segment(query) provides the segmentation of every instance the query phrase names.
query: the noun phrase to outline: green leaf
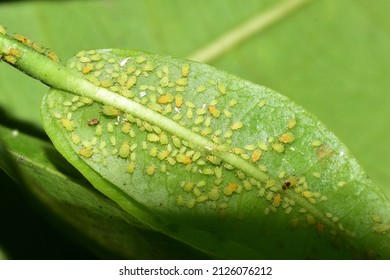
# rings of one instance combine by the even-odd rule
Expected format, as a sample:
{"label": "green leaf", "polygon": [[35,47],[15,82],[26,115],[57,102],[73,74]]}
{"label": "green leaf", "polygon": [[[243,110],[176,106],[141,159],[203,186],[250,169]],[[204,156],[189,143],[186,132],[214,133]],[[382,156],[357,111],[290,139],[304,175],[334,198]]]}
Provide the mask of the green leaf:
{"label": "green leaf", "polygon": [[[65,161],[52,146],[42,141],[25,135],[19,132],[10,130],[0,126],[1,141],[0,146],[0,166],[5,170],[16,180],[27,188],[23,191],[33,199],[39,201],[43,207],[42,211],[63,231],[71,232],[74,237],[75,232],[78,240],[104,258],[156,259],[179,258],[200,258],[204,256],[171,239],[150,230],[141,225],[109,199],[98,192],[70,165]],[[5,146],[10,153],[6,151]]]}
{"label": "green leaf", "polygon": [[116,202],[129,213],[152,228],[219,258],[345,258],[360,257],[388,258],[390,253],[388,240],[389,222],[389,202],[370,181],[344,145],[316,118],[286,98],[271,90],[251,83],[203,64],[135,51],[113,50],[81,51],[67,63],[68,67],[85,74],[87,79],[98,86],[107,88],[122,97],[119,103],[110,96],[98,98],[103,104],[59,90],[52,90],[45,96],[42,106],[43,123],[56,148],[98,189]]}

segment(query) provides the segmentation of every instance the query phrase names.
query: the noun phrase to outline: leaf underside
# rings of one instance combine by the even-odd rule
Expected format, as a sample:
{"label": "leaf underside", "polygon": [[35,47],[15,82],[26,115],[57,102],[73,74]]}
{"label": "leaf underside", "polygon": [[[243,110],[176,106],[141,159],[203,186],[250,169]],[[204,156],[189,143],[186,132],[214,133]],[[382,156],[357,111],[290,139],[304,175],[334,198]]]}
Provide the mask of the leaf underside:
{"label": "leaf underside", "polygon": [[213,144],[209,147],[199,145],[197,138],[189,141],[178,138],[174,131],[161,130],[158,119],[152,124],[116,109],[70,93],[53,89],[45,96],[42,106],[42,116],[45,129],[56,147],[96,188],[112,199],[133,216],[150,227],[218,258],[265,258],[269,259],[340,258],[390,258],[390,248],[388,242],[388,201],[368,178],[343,144],[316,118],[283,96],[267,88],[256,85],[203,64],[135,51],[113,50],[81,51],[68,62],[67,66],[80,72],[93,83],[131,99],[160,114],[162,120],[168,118]]}

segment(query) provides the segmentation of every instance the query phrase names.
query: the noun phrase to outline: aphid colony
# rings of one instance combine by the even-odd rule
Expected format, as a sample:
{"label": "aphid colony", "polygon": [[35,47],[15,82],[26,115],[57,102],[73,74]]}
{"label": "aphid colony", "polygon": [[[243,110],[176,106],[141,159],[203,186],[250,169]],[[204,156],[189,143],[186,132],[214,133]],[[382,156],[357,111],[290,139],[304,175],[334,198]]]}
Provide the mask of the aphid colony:
{"label": "aphid colony", "polygon": [[[54,61],[58,62],[60,61],[57,55],[53,52],[48,49],[43,47],[38,43],[33,41],[22,35],[18,34],[13,34],[15,35],[9,36],[16,40],[23,44],[44,55],[48,57]],[[16,48],[11,48],[7,50],[0,50],[0,59],[2,59],[11,64],[16,64],[17,60],[21,55],[21,50],[20,50]],[[0,33],[8,36],[7,33],[6,29],[2,26],[0,24]]]}
{"label": "aphid colony", "polygon": [[[285,130],[279,134],[240,146],[235,146],[234,142],[243,142],[239,135],[241,130],[246,128],[243,119],[235,117],[235,109],[241,105],[235,95],[230,93],[229,87],[218,80],[204,80],[192,90],[187,90],[191,77],[191,66],[186,64],[169,67],[165,65],[157,66],[152,57],[144,55],[133,57],[121,58],[101,52],[91,51],[82,51],[69,63],[69,67],[83,73],[90,82],[132,99],[148,108],[174,120],[216,144],[216,150],[201,148],[176,136],[161,130],[160,128],[110,106],[97,104],[84,97],[72,96],[63,101],[64,112],[55,114],[60,124],[68,131],[70,139],[81,156],[95,164],[108,166],[113,158],[123,162],[123,173],[129,176],[136,175],[152,179],[156,176],[167,176],[171,173],[187,173],[186,180],[176,184],[183,191],[176,198],[176,204],[181,207],[193,208],[198,204],[205,204],[220,211],[221,216],[225,215],[230,201],[244,192],[250,192],[268,204],[263,213],[267,215],[280,209],[286,214],[295,213],[302,215],[302,221],[315,225],[323,231],[323,224],[310,214],[289,195],[289,191],[297,194],[310,204],[315,204],[328,199],[318,192],[311,191],[305,177],[301,177],[281,172],[276,179],[269,177],[264,183],[249,176],[245,172],[221,160],[218,156],[218,152],[229,152],[240,157],[254,165],[262,172],[267,172],[267,167],[262,162],[262,157],[269,153],[282,155],[295,140],[294,129],[297,125],[297,121],[293,116],[285,123]],[[84,107],[94,113],[85,123],[75,122],[81,117],[75,117]],[[258,104],[258,108],[266,108],[266,101],[262,98]],[[312,145],[313,149],[321,149],[323,145],[317,142]],[[320,179],[320,173],[314,172],[313,177]]]}

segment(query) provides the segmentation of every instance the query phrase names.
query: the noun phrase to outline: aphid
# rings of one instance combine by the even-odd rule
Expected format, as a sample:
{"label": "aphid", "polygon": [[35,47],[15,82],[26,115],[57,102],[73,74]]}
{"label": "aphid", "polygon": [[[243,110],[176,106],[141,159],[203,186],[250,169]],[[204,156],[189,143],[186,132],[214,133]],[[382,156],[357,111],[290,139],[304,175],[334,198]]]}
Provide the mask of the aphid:
{"label": "aphid", "polygon": [[210,155],[205,158],[211,163],[215,165],[219,165],[221,164],[221,160],[217,157],[212,155]]}
{"label": "aphid", "polygon": [[56,62],[60,62],[60,61],[59,57],[53,52],[49,51],[47,53],[47,57],[48,57],[52,60]]}
{"label": "aphid", "polygon": [[14,34],[12,37],[18,41],[24,44],[26,44],[29,40],[29,39],[22,35],[18,34]]}
{"label": "aphid", "polygon": [[7,63],[14,64],[17,62],[17,58],[11,55],[8,55],[4,56],[4,59]]}
{"label": "aphid", "polygon": [[286,132],[288,133],[285,133],[279,136],[279,141],[283,143],[290,143],[294,141],[294,135],[290,132]]}
{"label": "aphid", "polygon": [[70,120],[66,118],[67,119],[61,119],[61,122],[63,126],[64,126],[66,130],[71,131],[73,131],[75,128],[76,127],[74,123]]}
{"label": "aphid", "polygon": [[218,84],[217,87],[219,91],[222,95],[225,95],[226,93],[226,86],[222,84]]}
{"label": "aphid", "polygon": [[314,147],[318,147],[322,145],[322,142],[319,140],[315,140],[310,144]]}
{"label": "aphid", "polygon": [[272,205],[275,207],[278,207],[280,205],[281,201],[281,195],[279,194],[277,194],[273,199]]}
{"label": "aphid", "polygon": [[114,146],[116,145],[116,138],[113,136],[110,137],[110,141],[113,147]]}
{"label": "aphid", "polygon": [[119,153],[118,153],[121,158],[127,158],[129,156],[130,152],[130,147],[128,142],[126,141],[124,142],[123,143],[119,149]]}
{"label": "aphid", "polygon": [[150,156],[155,157],[156,157],[158,152],[157,147],[154,146],[150,149],[149,154]]}
{"label": "aphid", "polygon": [[201,93],[205,91],[206,89],[207,88],[203,85],[202,85],[198,87],[197,86],[196,91],[197,93]]}
{"label": "aphid", "polygon": [[131,76],[128,80],[125,86],[126,89],[130,89],[131,88],[135,85],[137,81],[137,77],[135,76]]}
{"label": "aphid", "polygon": [[147,61],[145,65],[143,66],[143,70],[147,72],[149,72],[153,71],[156,67],[154,63],[150,61]]}
{"label": "aphid", "polygon": [[174,100],[174,98],[172,94],[166,94],[161,96],[157,99],[157,103],[161,104],[165,104],[170,103]]}
{"label": "aphid", "polygon": [[148,166],[146,169],[146,173],[150,176],[153,176],[154,175],[156,170],[156,166],[154,165],[150,165],[152,166]]}
{"label": "aphid", "polygon": [[183,102],[183,96],[179,94],[175,96],[175,105],[178,109],[179,108],[182,106]]}
{"label": "aphid", "polygon": [[99,124],[99,120],[97,118],[93,118],[89,120],[87,121],[89,122],[87,122],[89,126],[94,126]]}
{"label": "aphid", "polygon": [[282,188],[283,190],[287,190],[291,185],[291,182],[287,181],[283,183]]}
{"label": "aphid", "polygon": [[117,109],[109,105],[103,105],[103,107],[101,111],[103,114],[109,117],[115,117],[119,116],[121,112]]}
{"label": "aphid", "polygon": [[189,83],[188,82],[187,78],[181,78],[177,80],[174,82],[178,85],[185,86]]}
{"label": "aphid", "polygon": [[254,150],[251,157],[253,163],[254,161],[254,163],[257,162],[260,158],[262,153],[261,150],[255,149],[257,150]]}
{"label": "aphid", "polygon": [[238,102],[237,99],[233,99],[229,101],[228,105],[231,107],[235,106]]}
{"label": "aphid", "polygon": [[290,119],[288,122],[288,129],[293,129],[296,125],[297,121],[296,123],[296,119]]}
{"label": "aphid", "polygon": [[21,55],[20,51],[19,50],[14,48],[10,48],[8,54],[13,56],[16,57],[20,57]]}
{"label": "aphid", "polygon": [[215,117],[219,117],[220,115],[220,111],[214,106],[208,106],[208,109],[211,115],[213,115]]}
{"label": "aphid", "polygon": [[235,193],[236,189],[237,191],[238,185],[237,183],[231,183],[226,186],[228,187],[225,187],[223,191],[226,196],[229,196],[233,194],[234,191]]}
{"label": "aphid", "polygon": [[313,172],[312,175],[317,178],[320,178],[321,177],[321,173],[317,172]]}
{"label": "aphid", "polygon": [[263,107],[266,103],[266,101],[264,100],[260,100],[258,104],[259,107]]}
{"label": "aphid", "polygon": [[274,150],[275,151],[278,153],[283,153],[284,151],[284,145],[280,143],[274,143],[276,144],[272,144],[272,147]]}
{"label": "aphid", "polygon": [[79,153],[82,156],[88,158],[92,157],[93,153],[92,149],[90,148],[84,148],[80,150]]}
{"label": "aphid", "polygon": [[127,171],[131,174],[133,174],[135,169],[135,162],[133,161],[131,161],[128,166],[127,169]]}
{"label": "aphid", "polygon": [[90,64],[85,65],[82,70],[83,75],[84,74],[87,74],[91,72],[94,68],[94,65],[89,63]]}
{"label": "aphid", "polygon": [[151,133],[150,132],[147,136],[147,140],[150,142],[157,142],[161,139],[160,138],[157,134]]}
{"label": "aphid", "polygon": [[182,75],[183,77],[187,77],[189,73],[190,65],[188,64],[183,64],[181,69]]}
{"label": "aphid", "polygon": [[231,129],[234,130],[236,130],[242,128],[243,124],[241,121],[239,121],[231,125]]}
{"label": "aphid", "polygon": [[232,113],[229,111],[225,109],[223,111],[225,116],[228,118],[232,117]]}
{"label": "aphid", "polygon": [[71,139],[72,137],[72,141],[76,146],[80,141],[80,137],[78,135],[74,134],[72,134]]}
{"label": "aphid", "polygon": [[194,207],[196,203],[196,199],[192,199],[187,203],[187,207],[191,209],[192,208]]}

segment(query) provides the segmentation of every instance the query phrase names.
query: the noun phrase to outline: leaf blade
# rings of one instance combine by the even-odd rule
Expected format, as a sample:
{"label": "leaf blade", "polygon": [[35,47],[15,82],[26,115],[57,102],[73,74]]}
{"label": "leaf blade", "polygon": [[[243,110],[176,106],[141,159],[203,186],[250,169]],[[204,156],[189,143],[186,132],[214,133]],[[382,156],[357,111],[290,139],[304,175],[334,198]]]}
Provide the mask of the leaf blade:
{"label": "leaf blade", "polygon": [[[366,176],[343,144],[314,117],[284,97],[266,88],[255,85],[202,64],[138,52],[112,51],[105,50],[96,52],[106,56],[105,60],[110,63],[93,83],[101,85],[105,82],[110,89],[132,98],[147,110],[153,110],[161,114],[160,122],[148,124],[139,112],[134,116],[119,113],[113,117],[97,104],[85,104],[74,110],[69,102],[73,97],[64,92],[52,91],[46,97],[42,107],[45,126],[55,145],[67,157],[78,157],[122,191],[110,195],[113,186],[95,181],[95,186],[121,205],[125,209],[155,229],[218,257],[239,258],[277,258],[280,254],[278,247],[280,243],[289,248],[281,258],[328,257],[333,256],[350,258],[356,254],[367,257],[371,251],[379,250],[382,258],[389,252],[386,243],[374,229],[379,226],[363,210],[355,217],[348,210],[355,205],[366,205],[365,199],[368,195],[382,202],[370,204],[370,210],[378,212],[374,215],[384,216],[379,224],[385,224],[389,203]],[[264,227],[274,232],[285,232],[271,238],[272,242],[265,247],[258,240],[243,238],[250,231],[262,241],[269,240]],[[136,84],[126,75],[131,84],[127,89],[119,77],[127,71],[139,71]],[[303,236],[311,241],[320,238],[322,253],[316,252],[317,243],[301,247],[293,240],[301,240]],[[84,51],[68,63],[83,72],[86,61],[78,65],[80,58],[89,57]],[[188,143],[175,139],[178,135],[183,139],[183,127],[191,128],[198,137],[187,137]],[[100,132],[88,125],[89,118],[99,118]],[[339,237],[346,242],[335,249],[328,243]],[[163,124],[167,117],[179,124],[171,129]],[[343,194],[354,198],[343,206],[338,195]],[[62,150],[63,140],[72,146],[73,151]],[[64,125],[64,118],[71,122],[75,119],[80,120],[71,127]],[[195,117],[205,117],[201,127],[196,126]],[[149,62],[157,66],[149,71],[144,70]],[[62,137],[54,137],[51,131],[62,131]],[[163,113],[172,104],[177,110]],[[131,163],[139,169],[129,171]],[[197,89],[206,85],[206,93]],[[254,151],[262,152],[262,156],[254,156]],[[120,152],[123,145],[128,145],[124,153]],[[367,191],[367,196],[362,197],[357,194]],[[362,243],[355,244],[357,239],[365,239]],[[132,160],[130,154],[137,154],[136,159]],[[232,133],[229,137],[221,138],[226,133]],[[159,157],[165,150],[169,155]],[[191,162],[198,151],[199,157]],[[80,141],[71,140],[76,135]],[[221,249],[223,243],[229,250]],[[114,76],[116,80],[107,82]],[[209,128],[209,133],[201,134]],[[200,241],[196,236],[204,236]],[[129,129],[134,129],[132,136]],[[379,239],[381,245],[375,244]],[[274,223],[270,216],[278,222]]]}

